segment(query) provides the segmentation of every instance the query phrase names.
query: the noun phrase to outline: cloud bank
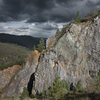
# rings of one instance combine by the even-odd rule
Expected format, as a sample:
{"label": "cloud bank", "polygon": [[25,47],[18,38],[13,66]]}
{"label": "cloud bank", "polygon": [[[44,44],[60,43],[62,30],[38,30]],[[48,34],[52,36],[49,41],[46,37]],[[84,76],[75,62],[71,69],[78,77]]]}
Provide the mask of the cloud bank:
{"label": "cloud bank", "polygon": [[22,21],[18,21],[4,22],[0,23],[0,33],[7,33],[17,35],[29,35],[35,37],[42,37],[47,38],[55,34],[55,33],[58,28],[60,29],[67,23],[57,23],[51,22],[37,23],[39,22],[35,23],[26,23],[26,20]]}
{"label": "cloud bank", "polygon": [[44,22],[48,21],[61,22],[69,21],[75,17],[75,13],[78,11],[80,11],[80,13],[82,16],[85,15],[91,11],[95,10],[100,9],[100,0],[0,0],[0,21],[16,20],[20,20],[28,18],[29,19],[28,22]]}
{"label": "cloud bank", "polygon": [[100,0],[0,0],[0,33],[6,33],[18,35],[29,35],[37,37],[48,37],[53,35],[58,27],[60,27],[60,28],[67,22],[74,19],[76,15],[76,12],[79,11],[81,16],[85,16],[86,15],[92,11],[92,12],[99,9],[100,11]]}

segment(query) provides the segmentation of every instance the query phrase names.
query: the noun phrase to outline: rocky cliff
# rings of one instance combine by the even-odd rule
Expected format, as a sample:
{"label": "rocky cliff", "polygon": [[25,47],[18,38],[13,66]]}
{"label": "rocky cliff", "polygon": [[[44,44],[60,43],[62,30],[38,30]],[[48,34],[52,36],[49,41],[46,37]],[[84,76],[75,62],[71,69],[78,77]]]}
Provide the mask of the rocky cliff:
{"label": "rocky cliff", "polygon": [[15,65],[13,66],[3,70],[0,70],[0,91],[1,93],[6,86],[7,88],[7,86],[10,82],[10,81],[16,74],[21,68],[21,66],[19,65]]}
{"label": "rocky cliff", "polygon": [[32,74],[34,73],[38,63],[38,61],[40,54],[39,52],[35,50],[35,51],[30,54],[25,65],[24,67],[23,65],[23,68],[17,72],[17,73],[13,78],[8,86],[4,88],[3,95],[0,96],[2,97],[6,97],[4,96],[9,97],[16,96],[20,96],[23,91],[23,90],[26,86],[27,89],[27,85],[31,75]]}
{"label": "rocky cliff", "polygon": [[[74,83],[72,84],[77,84],[78,81],[80,81],[84,89],[87,90],[89,89],[89,85],[95,80],[97,74],[100,70],[100,53],[99,55],[100,49],[100,18],[99,16],[94,18],[90,21],[88,21],[80,23],[73,23],[69,24],[63,28],[61,32],[57,33],[55,36],[50,39],[49,39],[47,44],[49,44],[48,46],[49,50],[46,51],[42,56],[38,65],[38,68],[36,74],[36,82],[35,80],[36,89],[40,92],[47,89],[52,83],[56,76],[60,76],[62,80],[63,79],[66,80],[69,84]],[[50,42],[50,40],[52,41],[54,42]]]}
{"label": "rocky cliff", "polygon": [[65,80],[69,83],[69,87],[72,82],[75,85],[80,81],[82,85],[82,86],[86,91],[90,90],[89,86],[95,81],[97,74],[100,70],[100,15],[94,17],[90,20],[88,20],[76,23],[76,22],[71,23],[65,26],[62,30],[62,31],[56,33],[56,35],[51,38],[48,39],[47,48],[47,49],[40,54],[38,51],[34,51],[30,60],[28,60],[26,64],[23,68],[23,69],[18,72],[15,76],[11,83],[9,85],[4,91],[2,96],[15,96],[19,95],[23,92],[23,88],[26,87],[27,89],[27,83],[28,85],[30,77],[34,72],[35,74],[35,79],[33,80],[35,84],[33,88],[33,90],[38,91],[39,93],[43,91],[43,90],[47,90],[52,84],[55,78],[58,76],[63,80]]}

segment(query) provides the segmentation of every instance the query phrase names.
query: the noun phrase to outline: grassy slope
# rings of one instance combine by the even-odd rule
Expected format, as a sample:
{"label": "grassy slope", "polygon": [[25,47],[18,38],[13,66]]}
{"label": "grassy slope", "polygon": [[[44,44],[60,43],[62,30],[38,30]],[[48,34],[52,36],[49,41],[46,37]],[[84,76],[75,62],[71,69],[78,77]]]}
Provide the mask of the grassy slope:
{"label": "grassy slope", "polygon": [[14,44],[4,43],[0,43],[0,69],[3,69],[11,66],[15,64],[23,64],[27,55],[30,51],[29,50],[25,48]]}

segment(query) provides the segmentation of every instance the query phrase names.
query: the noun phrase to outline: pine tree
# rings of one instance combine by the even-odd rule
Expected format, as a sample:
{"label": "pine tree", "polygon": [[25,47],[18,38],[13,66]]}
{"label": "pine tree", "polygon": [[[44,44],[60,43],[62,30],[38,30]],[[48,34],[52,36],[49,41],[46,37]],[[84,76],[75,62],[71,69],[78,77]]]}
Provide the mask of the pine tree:
{"label": "pine tree", "polygon": [[78,10],[76,14],[75,22],[78,22],[79,23],[81,19],[80,14],[80,12]]}
{"label": "pine tree", "polygon": [[41,38],[38,45],[37,44],[37,49],[40,53],[41,52],[45,49],[45,42],[43,38]]}

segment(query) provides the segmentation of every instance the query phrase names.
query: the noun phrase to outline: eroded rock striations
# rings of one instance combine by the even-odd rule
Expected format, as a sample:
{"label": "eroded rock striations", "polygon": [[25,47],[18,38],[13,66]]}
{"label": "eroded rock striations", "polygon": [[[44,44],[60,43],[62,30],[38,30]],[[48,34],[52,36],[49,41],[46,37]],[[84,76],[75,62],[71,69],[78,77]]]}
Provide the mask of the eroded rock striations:
{"label": "eroded rock striations", "polygon": [[[95,18],[94,19],[94,23],[93,21],[89,21],[81,23],[72,23],[68,25],[64,28],[65,30],[63,35],[63,33],[59,33],[62,34],[60,38],[58,38],[56,37],[60,35],[58,34],[56,34],[55,40],[54,42],[56,43],[50,43],[50,39],[48,44],[50,44],[48,47],[50,48],[48,51],[44,53],[40,60],[36,74],[36,81],[35,86],[36,84],[36,89],[40,92],[47,89],[52,83],[56,76],[60,76],[62,80],[63,79],[70,83],[77,84],[78,81],[80,81],[84,89],[88,91],[90,83],[92,83],[95,79],[97,74],[100,70],[100,30],[100,20],[99,16]],[[51,48],[50,47],[49,46],[51,46]],[[60,40],[57,40],[58,39]],[[52,46],[53,45],[55,46]]]}
{"label": "eroded rock striations", "polygon": [[69,84],[74,83],[72,84],[77,84],[78,81],[80,81],[84,89],[87,91],[89,90],[89,86],[95,79],[96,75],[100,70],[100,16],[96,16],[96,17],[91,20],[93,21],[88,21],[80,23],[71,23],[66,26],[62,29],[63,31],[58,33],[52,38],[48,40],[47,50],[43,51],[41,54],[41,56],[36,50],[34,54],[35,56],[31,59],[30,60],[32,61],[27,61],[26,65],[24,66],[22,70],[19,71],[19,73],[17,73],[15,77],[6,89],[4,93],[3,92],[3,96],[11,96],[20,95],[22,92],[24,87],[27,87],[28,82],[31,75],[35,72],[35,87],[34,86],[33,90],[35,89],[35,91],[42,92],[43,90],[47,90],[49,86],[51,86],[55,78],[58,76],[62,79],[66,80]]}
{"label": "eroded rock striations", "polygon": [[7,88],[7,86],[10,82],[10,81],[16,74],[21,68],[21,66],[19,65],[15,65],[11,67],[6,68],[8,69],[0,70],[0,91],[1,93],[6,86]]}
{"label": "eroded rock striations", "polygon": [[32,74],[35,72],[35,68],[37,67],[38,61],[40,54],[39,52],[35,50],[36,51],[32,52],[31,56],[30,54],[27,60],[27,64],[26,62],[25,66],[22,66],[24,67],[20,70],[19,71],[11,81],[8,87],[7,86],[3,92],[3,96],[2,94],[1,97],[9,97],[16,96],[20,96],[23,91],[23,90],[26,86],[26,89],[31,75]]}

